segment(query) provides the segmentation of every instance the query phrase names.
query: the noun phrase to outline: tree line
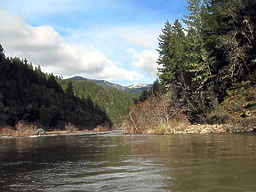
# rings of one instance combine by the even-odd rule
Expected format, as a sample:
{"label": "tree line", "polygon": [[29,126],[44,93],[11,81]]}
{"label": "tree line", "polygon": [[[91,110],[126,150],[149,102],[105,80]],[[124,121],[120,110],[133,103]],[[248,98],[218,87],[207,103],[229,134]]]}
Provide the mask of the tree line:
{"label": "tree line", "polygon": [[58,128],[63,129],[65,124],[70,123],[76,126],[87,129],[94,128],[99,125],[107,124],[112,126],[112,123],[109,117],[105,111],[89,97],[82,97],[82,98],[75,96],[72,82],[68,82],[64,90],[58,82],[58,78],[52,74],[47,74],[42,72],[40,66],[34,68],[26,59],[22,60],[18,58],[8,58],[5,56],[3,47],[0,44],[0,122],[0,126],[9,125],[14,126],[21,120],[28,122],[36,122],[44,126],[45,129]]}

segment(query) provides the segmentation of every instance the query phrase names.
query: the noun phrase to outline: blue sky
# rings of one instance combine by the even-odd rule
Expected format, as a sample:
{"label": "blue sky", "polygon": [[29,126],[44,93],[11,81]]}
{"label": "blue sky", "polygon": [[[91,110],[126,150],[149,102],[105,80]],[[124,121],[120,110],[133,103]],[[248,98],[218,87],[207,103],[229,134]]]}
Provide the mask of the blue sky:
{"label": "blue sky", "polygon": [[176,19],[180,19],[186,12],[186,0],[89,0],[1,0],[0,9],[0,25],[5,27],[0,28],[0,42],[4,47],[7,56],[16,56],[22,58],[26,58],[35,65],[40,65],[43,70],[47,72],[52,72],[56,75],[67,77],[78,75],[90,78],[103,79],[124,85],[129,85],[137,82],[146,83],[152,83],[157,76],[157,67],[156,60],[159,56],[155,50],[157,47],[157,38],[160,33],[165,21],[168,20],[172,22]]}

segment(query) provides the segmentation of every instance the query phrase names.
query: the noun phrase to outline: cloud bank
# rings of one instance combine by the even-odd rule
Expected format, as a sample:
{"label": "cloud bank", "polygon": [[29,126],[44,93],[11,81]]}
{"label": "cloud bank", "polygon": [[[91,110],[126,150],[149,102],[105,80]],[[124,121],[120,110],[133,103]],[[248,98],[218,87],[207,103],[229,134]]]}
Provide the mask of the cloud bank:
{"label": "cloud bank", "polygon": [[144,25],[102,26],[86,29],[66,29],[65,35],[61,36],[53,27],[47,25],[34,27],[30,25],[20,16],[10,14],[6,11],[0,11],[0,25],[5,26],[0,28],[0,43],[4,47],[7,56],[14,57],[25,58],[36,66],[40,65],[43,71],[60,76],[67,77],[78,75],[89,78],[102,79],[118,82],[127,82],[124,84],[131,84],[131,82],[140,82],[145,81],[149,82],[156,77],[157,69],[156,61],[158,56],[155,50],[157,42],[156,37],[160,29],[155,25],[148,26]]}
{"label": "cloud bank", "polygon": [[69,76],[74,75],[82,75],[91,78],[103,78],[108,80],[117,79],[119,78],[125,80],[139,80],[143,78],[143,75],[133,70],[127,70],[114,63],[110,60],[101,52],[91,46],[89,46],[77,44],[70,44],[66,43],[62,36],[50,26],[44,26],[34,27],[29,25],[19,17],[10,15],[4,11],[0,11],[0,25],[5,27],[0,27],[0,42],[6,50],[6,56],[16,56],[22,58],[26,58],[34,64],[36,65],[40,65],[45,72],[52,72],[57,75]]}

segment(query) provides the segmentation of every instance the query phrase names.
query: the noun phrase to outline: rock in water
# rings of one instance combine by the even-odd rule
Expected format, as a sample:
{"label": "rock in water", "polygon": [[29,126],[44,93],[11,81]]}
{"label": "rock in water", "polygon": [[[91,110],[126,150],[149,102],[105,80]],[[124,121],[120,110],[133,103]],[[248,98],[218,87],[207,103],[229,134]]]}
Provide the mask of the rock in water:
{"label": "rock in water", "polygon": [[45,134],[46,133],[44,129],[40,128],[35,130],[32,132],[32,135],[38,135]]}

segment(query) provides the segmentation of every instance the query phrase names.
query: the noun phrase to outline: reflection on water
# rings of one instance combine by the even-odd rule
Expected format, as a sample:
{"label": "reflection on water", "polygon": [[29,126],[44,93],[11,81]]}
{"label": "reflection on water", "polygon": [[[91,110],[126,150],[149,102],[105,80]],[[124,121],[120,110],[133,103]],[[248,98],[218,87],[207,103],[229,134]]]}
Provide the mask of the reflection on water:
{"label": "reflection on water", "polygon": [[238,135],[212,135],[169,135],[165,136],[143,135],[114,135],[92,136],[63,136],[28,138],[0,139],[0,191],[77,191],[75,192],[84,191],[256,191],[256,134]]}

